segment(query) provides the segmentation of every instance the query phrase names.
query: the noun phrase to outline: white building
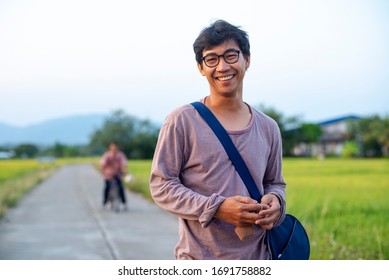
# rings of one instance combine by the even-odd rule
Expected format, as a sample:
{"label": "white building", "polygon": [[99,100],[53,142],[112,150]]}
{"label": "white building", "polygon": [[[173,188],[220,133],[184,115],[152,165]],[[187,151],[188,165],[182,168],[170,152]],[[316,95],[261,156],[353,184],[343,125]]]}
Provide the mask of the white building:
{"label": "white building", "polygon": [[347,140],[348,124],[351,121],[360,119],[360,117],[353,115],[349,115],[341,117],[332,119],[318,123],[322,130],[322,134],[318,143],[309,144],[303,143],[294,148],[294,154],[297,156],[339,156],[342,152],[345,141]]}

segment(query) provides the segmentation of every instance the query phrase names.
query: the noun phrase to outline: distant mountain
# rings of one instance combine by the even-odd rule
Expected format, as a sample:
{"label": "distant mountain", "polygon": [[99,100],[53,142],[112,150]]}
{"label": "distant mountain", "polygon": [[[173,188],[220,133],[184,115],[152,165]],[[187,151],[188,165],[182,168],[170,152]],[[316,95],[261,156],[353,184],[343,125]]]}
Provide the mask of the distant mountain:
{"label": "distant mountain", "polygon": [[6,124],[0,123],[0,145],[14,145],[22,143],[30,143],[40,145],[50,145],[56,142],[69,145],[88,144],[90,135],[93,131],[101,126],[106,116],[101,114],[89,114],[87,115],[78,115],[55,119],[24,127],[13,126]]}

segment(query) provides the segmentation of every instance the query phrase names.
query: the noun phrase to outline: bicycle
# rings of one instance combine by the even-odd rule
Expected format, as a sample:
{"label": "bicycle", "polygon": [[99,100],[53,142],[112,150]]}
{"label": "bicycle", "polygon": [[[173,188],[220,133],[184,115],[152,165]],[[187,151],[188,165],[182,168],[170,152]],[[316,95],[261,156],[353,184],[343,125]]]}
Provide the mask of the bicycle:
{"label": "bicycle", "polygon": [[115,212],[119,212],[120,210],[121,199],[119,193],[119,186],[116,181],[114,177],[113,179],[110,180],[110,186],[108,196],[108,203],[110,203],[111,209],[115,211]]}

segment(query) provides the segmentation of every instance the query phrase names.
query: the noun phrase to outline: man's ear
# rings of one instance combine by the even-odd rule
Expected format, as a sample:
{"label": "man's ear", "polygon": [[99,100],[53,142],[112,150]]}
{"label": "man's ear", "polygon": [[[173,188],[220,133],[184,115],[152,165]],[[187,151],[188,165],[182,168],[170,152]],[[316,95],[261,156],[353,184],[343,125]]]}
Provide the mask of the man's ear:
{"label": "man's ear", "polygon": [[250,56],[245,56],[246,64],[246,71],[247,71],[250,65]]}
{"label": "man's ear", "polygon": [[198,69],[202,76],[205,76],[204,69],[203,70],[203,65],[199,63],[197,63]]}

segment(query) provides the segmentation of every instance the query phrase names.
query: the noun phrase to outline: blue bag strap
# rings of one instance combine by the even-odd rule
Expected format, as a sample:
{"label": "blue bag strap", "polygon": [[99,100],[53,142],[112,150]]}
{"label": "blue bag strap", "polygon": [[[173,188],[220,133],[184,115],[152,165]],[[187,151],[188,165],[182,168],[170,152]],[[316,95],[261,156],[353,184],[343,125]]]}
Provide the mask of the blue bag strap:
{"label": "blue bag strap", "polygon": [[213,131],[223,146],[227,153],[234,166],[248,190],[252,198],[260,202],[262,197],[248,168],[236,147],[235,146],[227,132],[211,111],[202,103],[197,101],[190,104],[198,111],[201,116],[207,123]]}

